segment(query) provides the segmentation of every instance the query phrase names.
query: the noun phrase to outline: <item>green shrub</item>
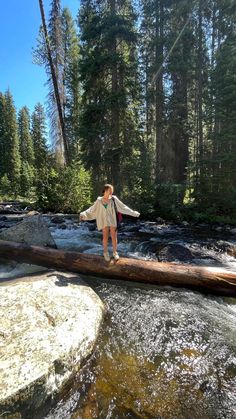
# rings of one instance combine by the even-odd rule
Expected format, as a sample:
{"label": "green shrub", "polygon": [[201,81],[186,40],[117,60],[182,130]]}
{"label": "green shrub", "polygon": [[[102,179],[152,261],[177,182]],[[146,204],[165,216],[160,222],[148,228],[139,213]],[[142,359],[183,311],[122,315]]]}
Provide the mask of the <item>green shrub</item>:
{"label": "green shrub", "polygon": [[185,186],[179,184],[165,183],[167,184],[158,185],[156,188],[156,204],[155,206],[157,214],[165,219],[171,219],[182,218],[182,213],[184,206],[183,202],[185,191]]}
{"label": "green shrub", "polygon": [[8,177],[6,173],[0,180],[0,193],[3,199],[7,199],[11,194],[12,188],[11,182]]}
{"label": "green shrub", "polygon": [[91,190],[92,192],[90,175],[84,168],[77,163],[71,166],[59,169],[52,168],[38,181],[37,188],[37,193],[38,199],[37,204],[42,210],[47,211],[70,213],[78,213],[91,204]]}

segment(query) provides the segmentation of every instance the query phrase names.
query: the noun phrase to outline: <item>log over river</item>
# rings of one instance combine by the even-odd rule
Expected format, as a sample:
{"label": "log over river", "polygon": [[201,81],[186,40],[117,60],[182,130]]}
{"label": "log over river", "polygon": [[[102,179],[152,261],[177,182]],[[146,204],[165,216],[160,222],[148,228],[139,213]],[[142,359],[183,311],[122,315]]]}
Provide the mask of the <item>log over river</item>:
{"label": "log over river", "polygon": [[232,272],[228,272],[221,269],[207,268],[199,267],[188,265],[187,266],[153,261],[147,261],[128,258],[122,258],[116,262],[112,261],[108,264],[101,256],[93,255],[85,255],[81,253],[69,251],[52,249],[0,240],[0,253],[3,258],[11,259],[16,261],[36,264],[50,268],[55,268],[80,273],[110,278],[161,285],[165,285],[181,287],[186,287],[203,291],[208,291],[217,294],[232,296],[236,296],[236,273]]}

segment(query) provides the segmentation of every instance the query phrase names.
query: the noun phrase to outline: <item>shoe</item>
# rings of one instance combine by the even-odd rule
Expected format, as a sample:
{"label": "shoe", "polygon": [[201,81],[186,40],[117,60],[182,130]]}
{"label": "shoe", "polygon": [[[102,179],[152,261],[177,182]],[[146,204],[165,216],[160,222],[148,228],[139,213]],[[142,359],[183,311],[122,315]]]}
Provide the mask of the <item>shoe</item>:
{"label": "shoe", "polygon": [[104,252],[104,258],[106,262],[109,262],[110,260],[110,256],[108,252]]}
{"label": "shoe", "polygon": [[114,260],[118,261],[119,259],[119,254],[116,252],[114,252],[113,255]]}

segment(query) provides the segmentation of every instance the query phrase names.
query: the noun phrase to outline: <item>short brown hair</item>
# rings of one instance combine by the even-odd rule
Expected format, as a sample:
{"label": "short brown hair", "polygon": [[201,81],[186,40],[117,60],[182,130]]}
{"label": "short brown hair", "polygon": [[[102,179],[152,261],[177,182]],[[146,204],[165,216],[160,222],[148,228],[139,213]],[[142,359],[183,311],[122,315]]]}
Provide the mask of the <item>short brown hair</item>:
{"label": "short brown hair", "polygon": [[103,195],[105,191],[111,188],[113,193],[114,188],[112,184],[105,184],[102,190]]}

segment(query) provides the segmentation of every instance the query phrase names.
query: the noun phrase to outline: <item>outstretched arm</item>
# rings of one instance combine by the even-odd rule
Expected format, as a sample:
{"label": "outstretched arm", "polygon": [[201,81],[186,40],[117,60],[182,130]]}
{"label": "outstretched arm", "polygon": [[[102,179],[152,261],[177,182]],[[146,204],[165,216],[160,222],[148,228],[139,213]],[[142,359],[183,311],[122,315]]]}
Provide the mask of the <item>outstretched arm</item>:
{"label": "outstretched arm", "polygon": [[80,213],[80,219],[83,220],[92,220],[96,219],[96,215],[97,211],[98,199],[93,205],[86,210]]}
{"label": "outstretched arm", "polygon": [[121,201],[115,196],[114,197],[115,201],[118,212],[122,213],[123,214],[130,215],[134,217],[139,217],[140,215],[141,214],[137,211],[135,211],[130,208]]}

